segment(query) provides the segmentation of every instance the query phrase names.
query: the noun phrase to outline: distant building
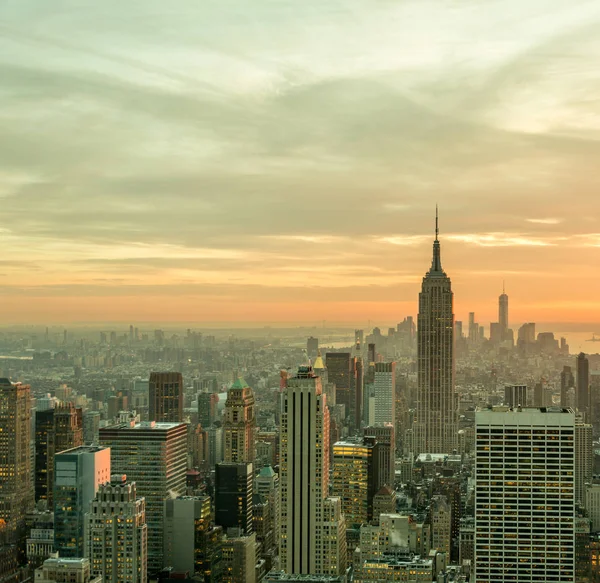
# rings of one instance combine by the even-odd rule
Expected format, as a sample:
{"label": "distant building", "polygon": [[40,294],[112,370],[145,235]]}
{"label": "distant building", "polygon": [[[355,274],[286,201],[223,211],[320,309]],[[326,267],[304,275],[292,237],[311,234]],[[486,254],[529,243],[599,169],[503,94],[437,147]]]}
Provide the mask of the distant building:
{"label": "distant building", "polygon": [[523,407],[527,406],[527,385],[505,385],[505,391],[504,404],[511,408],[519,406]]}
{"label": "distant building", "polygon": [[577,376],[576,401],[577,409],[583,414],[586,421],[589,421],[591,412],[590,395],[590,386],[589,361],[584,353],[580,353],[577,358]]}
{"label": "distant building", "polygon": [[375,363],[374,374],[374,410],[373,419],[374,423],[395,423],[395,376],[396,362],[390,362],[388,363]]}
{"label": "distant building", "polygon": [[174,423],[181,423],[183,420],[183,379],[181,373],[171,372],[152,372],[149,381],[149,420],[152,421]]}

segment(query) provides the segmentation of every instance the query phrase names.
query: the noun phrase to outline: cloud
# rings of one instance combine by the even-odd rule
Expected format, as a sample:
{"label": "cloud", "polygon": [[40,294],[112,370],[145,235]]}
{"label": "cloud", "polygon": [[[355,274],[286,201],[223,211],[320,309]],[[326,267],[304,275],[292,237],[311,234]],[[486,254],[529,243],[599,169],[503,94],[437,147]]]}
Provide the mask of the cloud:
{"label": "cloud", "polygon": [[525,220],[530,223],[536,224],[551,225],[555,225],[559,224],[564,221],[561,220],[563,219],[551,218],[529,218]]}

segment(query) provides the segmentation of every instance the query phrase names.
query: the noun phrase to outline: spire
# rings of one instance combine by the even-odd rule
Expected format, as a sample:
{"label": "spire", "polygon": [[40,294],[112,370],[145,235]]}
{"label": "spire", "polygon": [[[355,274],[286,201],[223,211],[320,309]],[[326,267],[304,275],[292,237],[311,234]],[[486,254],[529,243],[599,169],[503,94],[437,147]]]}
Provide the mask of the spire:
{"label": "spire", "polygon": [[439,225],[438,206],[436,203],[435,237],[433,245],[433,254],[432,265],[429,274],[434,274],[443,275],[444,273],[441,264],[441,253],[439,239]]}

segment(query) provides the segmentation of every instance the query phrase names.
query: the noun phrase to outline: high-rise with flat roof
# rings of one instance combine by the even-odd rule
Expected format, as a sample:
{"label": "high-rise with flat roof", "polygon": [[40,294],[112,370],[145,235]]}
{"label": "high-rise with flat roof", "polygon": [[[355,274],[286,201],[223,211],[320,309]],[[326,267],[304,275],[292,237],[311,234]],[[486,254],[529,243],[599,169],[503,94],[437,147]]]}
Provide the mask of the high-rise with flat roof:
{"label": "high-rise with flat roof", "polygon": [[173,372],[151,372],[149,382],[149,420],[159,422],[179,423],[183,421],[183,379],[181,373]]}
{"label": "high-rise with flat roof", "polygon": [[336,532],[336,550],[340,544],[345,547],[345,524],[339,508],[339,500],[327,503],[329,475],[329,413],[320,380],[310,366],[302,366],[295,377],[290,378],[282,395],[281,412],[280,463],[281,503],[280,512],[280,556],[282,569],[289,574],[306,574],[310,573],[331,574],[331,570],[339,567],[338,556],[332,557],[330,550],[332,531]]}
{"label": "high-rise with flat roof", "polygon": [[396,362],[389,362],[387,363],[375,363],[374,368],[374,423],[395,423],[395,378]]}
{"label": "high-rise with flat roof", "polygon": [[591,406],[590,391],[589,361],[585,354],[582,352],[577,357],[577,368],[576,405],[579,412],[583,415],[585,420],[588,421],[590,417],[590,410]]}
{"label": "high-rise with flat roof", "polygon": [[241,463],[223,462],[216,465],[215,482],[215,524],[222,526],[224,530],[228,528],[240,528],[245,535],[253,533],[253,506],[252,502],[254,475],[252,463]]}
{"label": "high-rise with flat roof", "polygon": [[452,453],[457,444],[457,411],[454,387],[454,328],[453,295],[450,279],[442,269],[436,210],[436,235],[433,247],[433,258],[431,268],[423,279],[421,292],[419,296],[417,369],[418,377],[415,437],[415,453]]}
{"label": "high-rise with flat roof", "polygon": [[147,529],[145,517],[145,499],[137,496],[135,483],[128,482],[126,475],[113,475],[110,481],[100,486],[86,516],[85,557],[90,559],[92,576],[103,576],[103,583],[147,583]]}
{"label": "high-rise with flat roof", "polygon": [[6,543],[16,545],[15,550],[17,554],[16,560],[23,562],[25,558],[25,549],[26,539],[25,524],[27,512],[32,509],[34,500],[34,486],[32,482],[31,459],[31,401],[30,386],[19,383],[11,383],[9,379],[0,378],[0,521],[4,521],[3,527]]}
{"label": "high-rise with flat roof", "polygon": [[85,544],[84,532],[85,528],[85,514],[89,511],[90,505],[96,494],[100,485],[110,481],[111,471],[111,452],[109,448],[96,446],[82,446],[64,451],[54,455],[54,513],[55,517],[54,532],[54,546],[60,557],[76,558],[84,556]]}
{"label": "high-rise with flat roof", "polygon": [[148,572],[150,576],[163,569],[164,510],[165,500],[185,494],[187,461],[187,425],[182,423],[171,423],[149,422],[135,423],[131,422],[100,429],[100,443],[111,448],[112,472],[118,474],[125,474],[131,481],[136,483],[137,495],[146,499],[146,521],[148,529]]}
{"label": "high-rise with flat roof", "polygon": [[475,529],[475,580],[480,583],[531,582],[539,581],[574,582],[575,574],[575,415],[572,410],[557,408],[521,408],[510,410],[506,406],[476,412],[476,470],[475,493],[476,520]]}

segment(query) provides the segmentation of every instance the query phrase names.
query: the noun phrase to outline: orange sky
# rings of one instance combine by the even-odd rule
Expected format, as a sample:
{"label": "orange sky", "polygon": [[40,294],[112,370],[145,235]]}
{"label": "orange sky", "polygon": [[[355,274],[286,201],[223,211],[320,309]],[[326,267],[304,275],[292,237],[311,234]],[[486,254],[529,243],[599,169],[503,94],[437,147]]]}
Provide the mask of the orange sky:
{"label": "orange sky", "polygon": [[496,320],[497,298],[506,280],[512,321],[600,322],[600,120],[598,63],[600,59],[600,4],[578,0],[460,2],[433,1],[324,3],[316,0],[281,5],[233,0],[227,4],[179,0],[176,6],[157,0],[139,4],[109,0],[80,8],[65,0],[48,3],[22,0],[0,6],[3,33],[0,37],[0,322],[62,323],[87,321],[282,322],[395,322],[416,313],[420,280],[429,267],[435,203],[440,204],[443,265],[452,279],[458,320],[474,310],[482,324]]}

